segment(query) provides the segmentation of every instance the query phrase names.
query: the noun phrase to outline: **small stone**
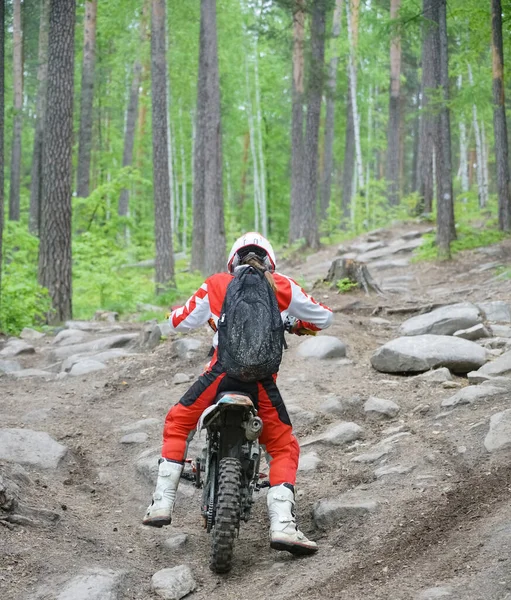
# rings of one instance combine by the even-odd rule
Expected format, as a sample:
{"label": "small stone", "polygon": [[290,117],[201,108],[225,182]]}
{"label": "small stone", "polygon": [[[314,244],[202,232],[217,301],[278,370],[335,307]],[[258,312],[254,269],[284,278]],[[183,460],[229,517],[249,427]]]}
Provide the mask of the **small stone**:
{"label": "small stone", "polygon": [[136,433],[127,434],[121,438],[120,443],[125,444],[138,444],[146,442],[148,438],[148,434],[145,432],[134,432]]}
{"label": "small stone", "polygon": [[6,360],[0,360],[0,373],[11,373],[15,371],[18,371],[23,370],[21,366],[18,362],[14,361]]}
{"label": "small stone", "polygon": [[332,445],[343,445],[361,438],[363,437],[364,433],[363,429],[355,423],[351,422],[340,422],[342,423],[335,424],[325,431],[324,433],[305,440],[299,444],[303,447],[315,443],[320,442]]}
{"label": "small stone", "polygon": [[501,301],[492,301],[479,303],[476,305],[483,313],[487,321],[511,323],[511,307],[507,302]]}
{"label": "small stone", "polygon": [[194,358],[197,354],[203,344],[200,340],[193,338],[189,337],[187,338],[182,338],[178,339],[172,343],[172,349],[181,359],[185,360],[189,360]]}
{"label": "small stone", "polygon": [[322,402],[319,407],[320,411],[326,414],[339,415],[339,416],[343,414],[344,410],[343,404],[341,402],[337,397],[331,396]]}
{"label": "small stone", "polygon": [[486,327],[481,323],[473,326],[469,328],[456,331],[453,335],[456,337],[458,337],[472,341],[478,340],[482,338],[490,338],[490,333]]}
{"label": "small stone", "polygon": [[460,382],[454,381],[444,381],[442,384],[442,388],[447,389],[457,389],[462,387],[462,385]]}
{"label": "small stone", "polygon": [[400,407],[392,401],[375,397],[371,397],[364,403],[364,410],[367,416],[371,418],[394,418],[398,414]]}
{"label": "small stone", "polygon": [[72,376],[81,376],[97,371],[105,369],[106,367],[104,364],[96,360],[90,359],[84,359],[74,364],[69,373]]}
{"label": "small stone", "polygon": [[288,404],[286,407],[292,423],[294,427],[302,428],[310,425],[315,422],[317,417],[316,413],[304,409],[296,405]]}
{"label": "small stone", "polygon": [[176,385],[187,383],[190,381],[190,376],[184,373],[176,373],[173,378],[172,382],[175,386]]}
{"label": "small stone", "polygon": [[313,512],[313,518],[316,525],[319,529],[325,530],[334,528],[340,523],[366,516],[371,513],[375,513],[379,506],[378,502],[372,499],[352,498],[348,495],[344,495],[340,498],[336,499],[325,499],[321,500],[314,505]]}
{"label": "small stone", "polygon": [[426,381],[429,383],[443,383],[448,381],[452,381],[452,375],[448,368],[442,367],[442,368],[431,370],[421,374],[417,376],[418,379]]}
{"label": "small stone", "polygon": [[56,600],[116,600],[118,597],[118,591],[123,572],[116,572],[104,569],[97,568],[87,570],[67,583],[65,587],[56,598]]}
{"label": "small stone", "polygon": [[310,338],[301,343],[298,349],[298,355],[303,358],[310,358],[323,360],[333,358],[342,358],[346,356],[346,346],[342,341],[337,338],[332,336],[323,335]]}
{"label": "small stone", "polygon": [[172,551],[181,550],[186,543],[188,539],[188,535],[184,533],[178,534],[166,539],[163,543],[164,547]]}
{"label": "small stone", "polygon": [[399,475],[407,474],[412,471],[416,467],[412,466],[407,466],[398,465],[394,466],[386,466],[376,469],[374,473],[377,479],[379,479],[385,476],[398,474]]}
{"label": "small stone", "polygon": [[23,369],[18,371],[14,371],[8,374],[11,376],[18,379],[22,379],[32,377],[38,377],[43,378],[48,380],[56,378],[54,373],[50,373],[41,369]]}
{"label": "small stone", "polygon": [[378,317],[373,317],[368,320],[375,325],[386,326],[392,325],[392,322],[386,319],[385,319]]}
{"label": "small stone", "polygon": [[32,341],[36,341],[44,337],[45,337],[45,333],[39,332],[31,328],[29,328],[25,327],[21,332],[20,334],[20,338],[24,340]]}
{"label": "small stone", "polygon": [[417,597],[416,595],[416,600],[437,600],[437,599],[451,596],[451,592],[449,588],[443,587],[435,587],[422,591]]}
{"label": "small stone", "polygon": [[490,418],[490,427],[484,441],[484,445],[488,452],[493,452],[500,449],[509,448],[511,445],[511,408],[495,414]]}
{"label": "small stone", "polygon": [[471,404],[492,398],[497,395],[505,393],[505,390],[499,387],[487,386],[469,386],[462,389],[452,396],[442,401],[441,406],[444,407],[454,407],[462,405]]}
{"label": "small stone", "polygon": [[467,374],[467,378],[470,384],[475,385],[488,381],[492,379],[492,377],[483,373],[479,373],[479,371],[472,371]]}
{"label": "small stone", "polygon": [[301,455],[299,459],[298,471],[315,471],[322,462],[322,461],[318,456],[316,452],[309,452],[309,453]]}
{"label": "small stone", "polygon": [[494,337],[507,339],[509,342],[509,338],[511,338],[511,327],[509,326],[492,324],[491,329]]}
{"label": "small stone", "polygon": [[130,432],[150,428],[157,427],[161,427],[162,423],[159,419],[153,418],[145,418],[147,419],[142,419],[133,423],[127,424],[120,427],[120,430],[126,432]]}
{"label": "small stone", "polygon": [[196,583],[189,567],[185,565],[182,565],[171,568],[166,568],[159,571],[153,575],[151,582],[151,587],[154,592],[165,600],[179,600],[191,592],[196,589]]}
{"label": "small stone", "polygon": [[362,454],[351,459],[351,463],[352,462],[367,464],[373,463],[382,458],[386,456],[390,453],[390,448],[382,448],[381,450],[377,450],[373,452]]}
{"label": "small stone", "polygon": [[0,429],[0,460],[33,466],[41,468],[55,469],[67,453],[68,449],[54,440],[47,433],[28,429]]}

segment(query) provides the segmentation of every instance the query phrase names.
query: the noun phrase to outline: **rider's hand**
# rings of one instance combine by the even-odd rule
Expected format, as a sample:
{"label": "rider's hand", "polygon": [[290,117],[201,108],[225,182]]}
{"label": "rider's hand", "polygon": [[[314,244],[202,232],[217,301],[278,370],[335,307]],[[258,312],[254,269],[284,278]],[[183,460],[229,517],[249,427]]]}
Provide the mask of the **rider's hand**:
{"label": "rider's hand", "polygon": [[311,330],[306,327],[304,322],[298,319],[296,321],[291,328],[290,333],[300,336],[305,335],[316,335],[316,331]]}

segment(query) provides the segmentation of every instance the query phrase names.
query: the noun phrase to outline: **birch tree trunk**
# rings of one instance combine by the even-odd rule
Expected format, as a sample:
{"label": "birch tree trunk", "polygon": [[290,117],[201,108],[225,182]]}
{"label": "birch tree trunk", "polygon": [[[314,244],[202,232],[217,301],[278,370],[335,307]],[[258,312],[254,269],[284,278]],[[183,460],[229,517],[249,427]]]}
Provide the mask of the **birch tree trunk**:
{"label": "birch tree trunk", "polygon": [[80,123],[78,150],[77,181],[77,196],[82,197],[88,197],[89,193],[92,138],[94,83],[95,54],[97,11],[97,0],[88,0],[85,2],[84,37],[81,90]]}
{"label": "birch tree trunk", "polygon": [[155,273],[156,293],[162,293],[175,286],[174,277],[174,262],[170,207],[171,203],[171,194],[169,178],[168,152],[167,99],[167,72],[165,26],[166,17],[165,0],[152,0],[151,37],[151,71],[152,117],[153,171],[155,233],[156,256],[155,261]]}
{"label": "birch tree trunk", "polygon": [[291,173],[291,191],[289,239],[291,243],[303,237],[301,226],[302,222],[300,216],[303,210],[305,177],[304,176],[304,141],[303,137],[304,115],[303,103],[304,99],[304,47],[305,25],[305,0],[295,0],[293,23],[293,35],[292,110],[292,123],[291,140],[292,144]]}
{"label": "birch tree trunk", "polygon": [[318,146],[321,105],[324,81],[325,24],[328,0],[315,0],[312,6],[311,35],[311,58],[309,76],[308,103],[306,122],[305,155],[306,178],[305,185],[306,195],[301,220],[301,226],[307,246],[315,249],[319,247],[319,234],[317,220],[318,174]]}
{"label": "birch tree trunk", "polygon": [[41,216],[39,259],[39,283],[48,289],[52,302],[53,312],[48,319],[50,323],[57,323],[72,318],[72,265],[71,232],[72,158],[73,132],[74,48],[75,14],[75,0],[50,0],[48,58],[48,73],[47,106],[44,129],[42,175]]}
{"label": "birch tree trunk", "polygon": [[[401,120],[400,111],[401,106],[400,93],[401,57],[401,33],[396,29],[391,41],[390,56],[390,84],[389,107],[389,115],[387,141],[387,172],[388,198],[389,204],[394,206],[399,204],[400,196],[400,127]],[[401,4],[401,0],[391,0],[390,15],[391,20],[395,21],[398,17]]]}
{"label": "birch tree trunk", "polygon": [[[472,122],[476,145],[476,177],[478,188],[479,205],[484,206],[486,202],[485,191],[483,166],[484,162],[480,127],[479,122],[477,108],[474,103],[472,106]],[[469,82],[472,88],[474,85],[472,69],[470,64],[467,65],[468,71]]]}
{"label": "birch tree trunk", "polygon": [[484,122],[485,121],[481,120],[481,140],[482,162],[482,171],[483,193],[483,200],[482,207],[485,207],[487,205],[489,197],[489,184],[488,161],[488,146],[486,140],[485,127]]}
{"label": "birch tree trunk", "polygon": [[249,139],[253,173],[254,216],[254,231],[259,231],[260,225],[261,209],[262,205],[261,194],[259,170],[259,163],[256,151],[255,142],[255,130],[253,114],[252,97],[249,78],[248,57],[245,57],[245,64],[246,90],[247,100],[247,111],[249,131]]}
{"label": "birch tree trunk", "polygon": [[346,2],[347,12],[347,22],[348,36],[350,48],[349,61],[349,77],[350,83],[349,87],[354,129],[355,153],[356,159],[356,174],[359,191],[361,193],[364,187],[364,179],[360,132],[360,117],[358,109],[357,96],[357,80],[356,53],[358,45],[358,29],[360,5],[360,0],[351,0],[353,7],[353,16],[351,16],[350,3]]}
{"label": "birch tree trunk", "polygon": [[437,212],[437,231],[436,236],[439,258],[446,259],[451,258],[450,244],[456,237],[454,210],[454,198],[452,180],[452,163],[449,101],[448,47],[446,11],[446,0],[437,0],[437,5],[439,28],[439,83],[441,94],[441,107],[438,122],[439,132],[437,137],[438,143],[436,148],[438,179]]}
{"label": "birch tree trunk", "polygon": [[36,121],[34,137],[34,144],[31,171],[30,203],[29,216],[29,231],[38,236],[40,219],[41,170],[42,162],[42,151],[43,129],[46,105],[47,83],[47,74],[48,66],[47,61],[48,39],[49,0],[41,0],[40,11],[40,22],[38,48],[38,69],[37,73],[38,87],[36,107]]}
{"label": "birch tree trunk", "polygon": [[324,157],[322,174],[321,178],[320,205],[320,214],[322,219],[326,218],[328,209],[330,202],[332,181],[333,161],[333,147],[335,123],[335,100],[337,80],[337,73],[339,56],[337,48],[337,38],[340,36],[343,4],[344,0],[336,0],[333,18],[332,33],[332,56],[329,63],[328,71],[326,108],[324,142]]}
{"label": "birch tree trunk", "polygon": [[262,113],[260,95],[258,64],[258,49],[256,41],[254,70],[255,74],[255,89],[256,109],[257,131],[258,160],[259,162],[260,194],[261,224],[261,230],[264,237],[268,236],[267,200],[266,187],[266,171],[264,155],[262,131]]}
{"label": "birch tree trunk", "polygon": [[492,63],[493,85],[493,113],[495,148],[495,155],[497,170],[498,207],[499,219],[499,229],[506,231],[511,230],[511,198],[507,127],[505,107],[504,64],[502,30],[502,15],[501,0],[492,0]]}
{"label": "birch tree trunk", "polygon": [[226,247],[223,201],[222,176],[222,153],[220,99],[216,18],[216,0],[201,0],[201,22],[204,21],[204,52],[199,58],[205,63],[204,68],[206,75],[205,96],[203,100],[205,104],[204,118],[201,125],[204,127],[203,138],[205,158],[204,163],[204,202],[206,218],[205,235],[205,251],[204,274],[209,275],[224,270],[226,262]]}
{"label": "birch tree trunk", "polygon": [[180,126],[180,146],[181,168],[182,175],[181,198],[182,227],[181,236],[181,241],[182,251],[186,253],[187,251],[187,228],[188,224],[187,219],[187,179],[186,160],[184,144],[184,140],[182,122],[182,113],[180,108],[179,118]]}
{"label": "birch tree trunk", "polygon": [[23,75],[22,52],[23,42],[21,20],[21,0],[13,0],[13,86],[14,90],[13,107],[14,117],[13,126],[12,147],[10,177],[9,214],[9,219],[15,221],[19,221],[20,217],[20,184],[21,162],[22,128],[23,86]]}

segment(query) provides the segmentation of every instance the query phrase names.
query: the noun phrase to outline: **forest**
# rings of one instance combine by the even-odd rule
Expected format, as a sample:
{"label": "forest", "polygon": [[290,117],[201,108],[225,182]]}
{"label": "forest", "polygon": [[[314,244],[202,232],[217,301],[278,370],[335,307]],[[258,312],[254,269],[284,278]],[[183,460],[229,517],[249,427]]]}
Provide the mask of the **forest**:
{"label": "forest", "polygon": [[302,255],[366,231],[411,218],[429,220],[437,227],[427,249],[428,257],[449,260],[457,250],[502,239],[511,229],[511,200],[506,103],[511,94],[506,72],[511,46],[511,1],[499,0],[1,0],[0,9],[0,331],[14,335],[24,327],[58,323],[71,318],[90,318],[98,308],[150,319],[152,306],[167,307],[196,288],[205,276],[225,268],[226,249],[241,232],[258,230],[275,244],[281,256]]}

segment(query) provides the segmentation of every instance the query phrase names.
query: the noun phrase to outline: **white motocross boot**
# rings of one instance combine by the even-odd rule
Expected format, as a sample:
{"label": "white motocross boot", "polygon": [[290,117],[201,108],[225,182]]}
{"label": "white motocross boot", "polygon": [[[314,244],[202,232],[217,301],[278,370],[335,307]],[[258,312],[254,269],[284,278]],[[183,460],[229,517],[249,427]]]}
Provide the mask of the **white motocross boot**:
{"label": "white motocross boot", "polygon": [[183,466],[182,464],[169,461],[165,459],[160,459],[157,483],[151,504],[147,510],[143,520],[144,525],[156,527],[160,527],[171,524],[171,516],[176,498],[177,490]]}
{"label": "white motocross boot", "polygon": [[295,503],[293,490],[283,484],[270,488],[267,497],[268,510],[270,521],[270,547],[276,550],[284,550],[296,555],[309,555],[314,553],[319,549],[316,543],[307,539],[303,533],[297,529],[294,514],[294,507]]}

